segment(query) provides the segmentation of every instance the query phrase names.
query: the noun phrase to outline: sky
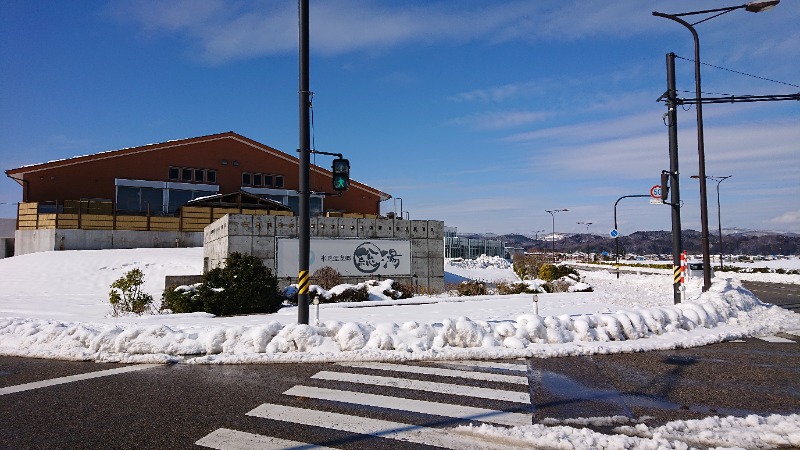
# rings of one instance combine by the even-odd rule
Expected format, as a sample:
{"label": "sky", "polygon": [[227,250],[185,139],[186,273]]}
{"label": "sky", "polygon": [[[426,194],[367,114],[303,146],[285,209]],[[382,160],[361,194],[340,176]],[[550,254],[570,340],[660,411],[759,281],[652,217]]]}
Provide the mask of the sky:
{"label": "sky", "polygon": [[[693,44],[690,32],[676,22],[652,16],[652,10],[675,13],[733,5],[722,1],[635,1],[596,2],[564,1],[310,1],[310,86],[313,93],[313,144],[318,151],[341,152],[351,161],[351,177],[394,196],[382,204],[382,213],[403,209],[411,219],[441,220],[463,232],[521,233],[562,232],[583,233],[606,234],[614,227],[614,202],[622,196],[647,194],[669,164],[667,128],[661,119],[667,108],[657,100],[666,89],[665,54],[677,53],[677,87],[683,97],[694,97]],[[66,157],[231,131],[294,155],[298,143],[298,31],[295,1],[171,1],[127,0],[46,3],[0,0],[0,167],[4,170]],[[719,185],[723,227],[800,233],[800,104],[794,101],[708,105],[703,108],[707,176],[732,176]],[[702,67],[702,90],[710,95],[789,94],[800,92],[800,1],[785,0],[773,10],[757,14],[737,10],[698,25]],[[700,230],[698,167],[695,107],[685,107],[678,112],[682,228]],[[670,207],[631,197],[620,202],[617,212],[619,233],[670,229]],[[14,217],[22,188],[9,178],[0,179],[0,217]],[[708,181],[709,229],[717,229],[716,182]],[[331,162],[321,155],[316,162],[326,168]],[[552,217],[546,210],[569,209]]]}

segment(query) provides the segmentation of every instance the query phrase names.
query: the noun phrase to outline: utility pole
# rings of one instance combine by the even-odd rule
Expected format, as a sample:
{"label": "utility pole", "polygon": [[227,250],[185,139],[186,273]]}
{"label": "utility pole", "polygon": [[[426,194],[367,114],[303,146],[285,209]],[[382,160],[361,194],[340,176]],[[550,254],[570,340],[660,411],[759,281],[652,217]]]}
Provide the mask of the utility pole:
{"label": "utility pole", "polygon": [[670,167],[669,172],[671,197],[670,198],[672,231],[673,285],[674,304],[680,303],[681,297],[680,269],[681,265],[680,257],[682,252],[682,231],[680,211],[679,169],[678,158],[677,109],[677,97],[675,73],[675,54],[671,52],[666,55],[667,77],[667,90],[666,94],[668,134],[669,140],[669,153]]}
{"label": "utility pole", "polygon": [[298,220],[299,242],[298,295],[298,324],[309,324],[309,300],[310,230],[310,211],[309,207],[310,193],[310,130],[309,126],[310,120],[309,56],[309,0],[298,0],[299,20],[299,144],[298,150],[300,154],[299,169],[299,216]]}

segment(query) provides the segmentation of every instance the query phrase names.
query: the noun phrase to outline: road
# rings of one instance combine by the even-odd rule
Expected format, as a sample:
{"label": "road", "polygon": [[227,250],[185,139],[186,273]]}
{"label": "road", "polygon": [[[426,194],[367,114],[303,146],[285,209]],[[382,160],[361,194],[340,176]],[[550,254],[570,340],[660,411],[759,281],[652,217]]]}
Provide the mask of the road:
{"label": "road", "polygon": [[757,296],[760,300],[777,305],[795,312],[800,312],[800,285],[794,284],[775,283],[748,281],[744,281],[743,285]]}
{"label": "road", "polygon": [[[514,448],[507,442],[475,441],[451,430],[458,424],[487,422],[504,426],[537,423],[560,424],[577,417],[610,417],[655,426],[677,419],[701,418],[709,415],[784,414],[800,411],[800,337],[791,333],[695,348],[630,354],[500,361],[422,362],[395,364],[274,364],[223,366],[173,365],[148,365],[132,366],[0,357],[0,448],[22,449],[57,448],[256,448],[256,444],[270,444],[261,448],[289,448],[305,443],[344,449],[443,448]],[[605,424],[593,426],[599,432],[611,432]]]}

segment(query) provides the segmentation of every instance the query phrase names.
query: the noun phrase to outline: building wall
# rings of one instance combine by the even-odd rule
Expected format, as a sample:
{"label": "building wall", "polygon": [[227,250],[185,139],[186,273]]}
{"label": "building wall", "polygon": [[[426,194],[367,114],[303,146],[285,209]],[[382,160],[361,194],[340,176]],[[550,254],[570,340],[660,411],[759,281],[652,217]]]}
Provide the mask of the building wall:
{"label": "building wall", "polygon": [[[242,190],[242,172],[283,175],[284,179],[284,189],[297,190],[299,183],[299,172],[296,158],[234,134],[220,135],[141,147],[82,157],[42,165],[34,171],[23,174],[23,202],[78,200],[90,198],[114,199],[116,194],[115,178],[169,182],[169,167],[181,167],[215,170],[220,193],[229,193]],[[332,210],[366,214],[380,214],[379,195],[354,183],[341,197],[329,197],[325,199],[325,210]],[[330,174],[311,169],[311,190],[332,191]]]}
{"label": "building wall", "polygon": [[[389,239],[411,240],[411,276],[391,278],[400,283],[422,286],[429,292],[444,292],[444,260],[443,221],[334,218],[311,219],[311,237],[337,239],[358,238],[374,240]],[[297,217],[256,216],[229,214],[214,222],[204,229],[204,271],[223,265],[230,253],[237,252],[258,257],[275,273],[276,267],[276,238],[285,237],[298,238],[298,224]],[[364,276],[360,277],[344,277],[345,282],[352,284],[376,278]],[[296,278],[279,280],[282,287],[297,282]]]}
{"label": "building wall", "polygon": [[59,250],[90,250],[169,247],[199,247],[203,245],[203,232],[142,231],[124,230],[94,230],[72,229],[36,229],[34,230],[16,230],[14,254],[18,256],[30,253]]}

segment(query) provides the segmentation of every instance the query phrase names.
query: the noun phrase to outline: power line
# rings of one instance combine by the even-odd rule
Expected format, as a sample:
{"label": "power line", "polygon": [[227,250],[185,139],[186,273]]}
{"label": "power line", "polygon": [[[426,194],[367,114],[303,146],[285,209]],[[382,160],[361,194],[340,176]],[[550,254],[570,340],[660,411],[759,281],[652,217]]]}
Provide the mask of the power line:
{"label": "power line", "polygon": [[[746,73],[739,71],[718,66],[709,63],[701,62],[701,64],[711,67],[727,71],[738,74],[743,75],[762,80],[776,83],[794,87],[800,87],[800,85],[784,82],[763,77]],[[694,60],[686,58],[676,55],[677,58],[687,61],[694,62]]]}

